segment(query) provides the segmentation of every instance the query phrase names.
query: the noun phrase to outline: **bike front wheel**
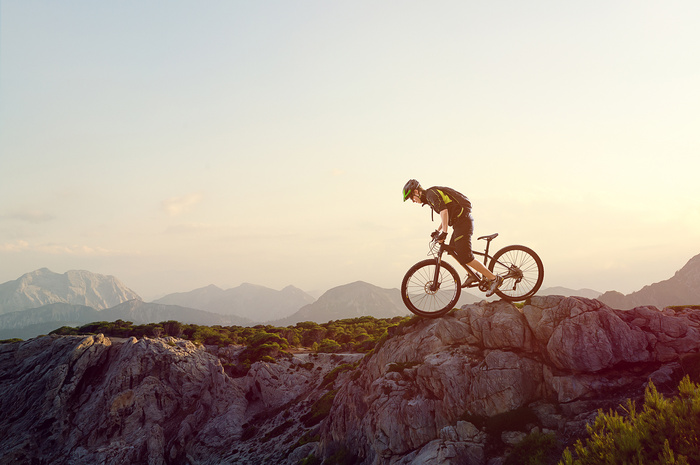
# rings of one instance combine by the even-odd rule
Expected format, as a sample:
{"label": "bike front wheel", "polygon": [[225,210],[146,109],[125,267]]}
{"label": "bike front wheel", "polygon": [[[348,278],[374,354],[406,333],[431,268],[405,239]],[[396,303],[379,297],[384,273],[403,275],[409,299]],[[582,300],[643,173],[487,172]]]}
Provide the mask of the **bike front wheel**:
{"label": "bike front wheel", "polygon": [[536,253],[528,247],[517,245],[512,245],[504,248],[495,253],[488,266],[491,272],[504,278],[504,282],[495,293],[506,301],[522,301],[534,295],[539,289],[542,284],[544,276],[544,269],[542,261]]}
{"label": "bike front wheel", "polygon": [[434,283],[437,264],[436,260],[429,259],[417,263],[408,270],[402,282],[401,291],[403,302],[412,313],[424,317],[434,318],[442,316],[454,308],[460,296],[461,290],[460,278],[455,269],[447,263],[441,263],[438,275],[437,283]]}

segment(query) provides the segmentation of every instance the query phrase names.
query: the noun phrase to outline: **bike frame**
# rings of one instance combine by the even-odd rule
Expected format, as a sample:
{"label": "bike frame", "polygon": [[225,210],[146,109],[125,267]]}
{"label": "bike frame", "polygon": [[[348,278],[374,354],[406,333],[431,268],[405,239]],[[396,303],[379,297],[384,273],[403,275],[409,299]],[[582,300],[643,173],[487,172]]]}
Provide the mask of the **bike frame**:
{"label": "bike frame", "polygon": [[[434,293],[439,289],[439,277],[442,261],[442,255],[446,252],[456,260],[467,272],[469,276],[476,280],[476,283],[468,287],[474,287],[478,286],[481,280],[471,268],[463,264],[459,261],[454,253],[455,248],[443,242],[439,244],[438,252],[434,254],[436,262],[435,272],[433,282],[431,289]],[[488,260],[493,258],[488,254],[491,240],[495,237],[483,237],[487,242],[483,252],[475,251],[471,252],[476,256],[482,256],[484,266],[487,266]],[[430,248],[432,253],[434,245]],[[504,279],[510,277],[505,275]]]}

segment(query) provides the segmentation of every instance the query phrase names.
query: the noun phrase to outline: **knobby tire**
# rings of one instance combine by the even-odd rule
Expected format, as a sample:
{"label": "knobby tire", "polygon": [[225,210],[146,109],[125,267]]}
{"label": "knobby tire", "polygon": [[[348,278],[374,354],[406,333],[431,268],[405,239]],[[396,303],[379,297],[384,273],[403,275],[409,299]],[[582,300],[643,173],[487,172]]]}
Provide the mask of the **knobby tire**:
{"label": "knobby tire", "polygon": [[408,270],[402,282],[401,291],[403,302],[412,313],[420,316],[432,318],[440,317],[450,311],[456,305],[461,293],[461,286],[459,274],[450,264],[444,262],[440,263],[440,272],[439,276],[440,286],[436,292],[429,290],[434,278],[437,263],[435,259],[428,259],[417,263]]}
{"label": "knobby tire", "polygon": [[544,269],[543,264],[539,256],[531,249],[527,247],[519,245],[512,245],[503,248],[494,254],[488,266],[489,270],[493,273],[502,276],[506,276],[510,271],[510,267],[514,266],[522,272],[522,279],[518,282],[513,278],[506,278],[496,293],[501,298],[508,301],[522,301],[531,297],[539,290],[544,278]]}

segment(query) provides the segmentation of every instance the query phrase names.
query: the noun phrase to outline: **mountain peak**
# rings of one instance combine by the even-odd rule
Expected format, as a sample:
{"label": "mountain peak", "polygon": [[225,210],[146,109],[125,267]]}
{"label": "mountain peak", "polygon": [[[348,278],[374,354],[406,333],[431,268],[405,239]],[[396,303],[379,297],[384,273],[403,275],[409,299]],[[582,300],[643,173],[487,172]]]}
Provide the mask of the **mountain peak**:
{"label": "mountain peak", "polygon": [[106,276],[82,270],[74,270],[61,274],[55,273],[46,268],[41,268],[24,275],[14,281],[10,281],[0,285],[0,314],[35,308],[54,303],[64,303],[88,306],[99,310],[111,307],[125,301],[140,298],[135,292],[128,288],[113,276]]}
{"label": "mountain peak", "polygon": [[683,268],[676,272],[676,276],[694,275],[700,272],[700,253],[689,260]]}
{"label": "mountain peak", "polygon": [[625,310],[640,306],[654,306],[661,308],[677,305],[688,305],[700,303],[700,253],[691,259],[669,279],[645,286],[640,290],[627,295],[614,291],[607,292],[600,296],[599,300],[612,307]]}
{"label": "mountain peak", "polygon": [[170,294],[159,299],[154,302],[192,308],[225,315],[235,315],[256,322],[263,322],[289,316],[304,306],[314,301],[313,297],[290,285],[280,292],[263,286],[249,283],[243,283],[237,287],[225,290],[212,286],[188,292]]}
{"label": "mountain peak", "polygon": [[280,325],[292,325],[302,321],[313,321],[319,323],[323,323],[334,320],[367,316],[373,316],[377,318],[390,318],[407,315],[408,311],[403,303],[398,289],[384,289],[362,281],[357,281],[330,289],[314,302],[303,307],[297,312],[289,317],[273,323]]}

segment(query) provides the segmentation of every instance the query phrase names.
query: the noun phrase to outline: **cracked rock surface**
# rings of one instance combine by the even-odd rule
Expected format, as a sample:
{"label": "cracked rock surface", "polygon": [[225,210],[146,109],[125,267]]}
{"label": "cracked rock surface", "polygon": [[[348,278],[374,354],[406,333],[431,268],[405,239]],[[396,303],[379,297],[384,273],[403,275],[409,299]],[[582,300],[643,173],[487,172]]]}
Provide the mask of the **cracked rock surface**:
{"label": "cracked rock surface", "polygon": [[600,409],[614,408],[628,398],[639,398],[650,381],[670,394],[685,373],[700,370],[700,311],[687,308],[659,310],[648,306],[620,312],[589,298],[537,296],[521,309],[504,302],[472,304],[436,320],[415,318],[406,324],[390,328],[386,339],[369,354],[302,354],[273,363],[255,363],[244,377],[231,377],[223,367],[236,364],[242,347],[206,348],[178,339],[121,339],[96,336],[49,336],[0,346],[0,463],[69,464],[261,464],[297,465],[313,455],[320,459],[343,455],[362,465],[415,465],[427,463],[489,465],[532,431],[551,432],[565,443],[581,435]]}

